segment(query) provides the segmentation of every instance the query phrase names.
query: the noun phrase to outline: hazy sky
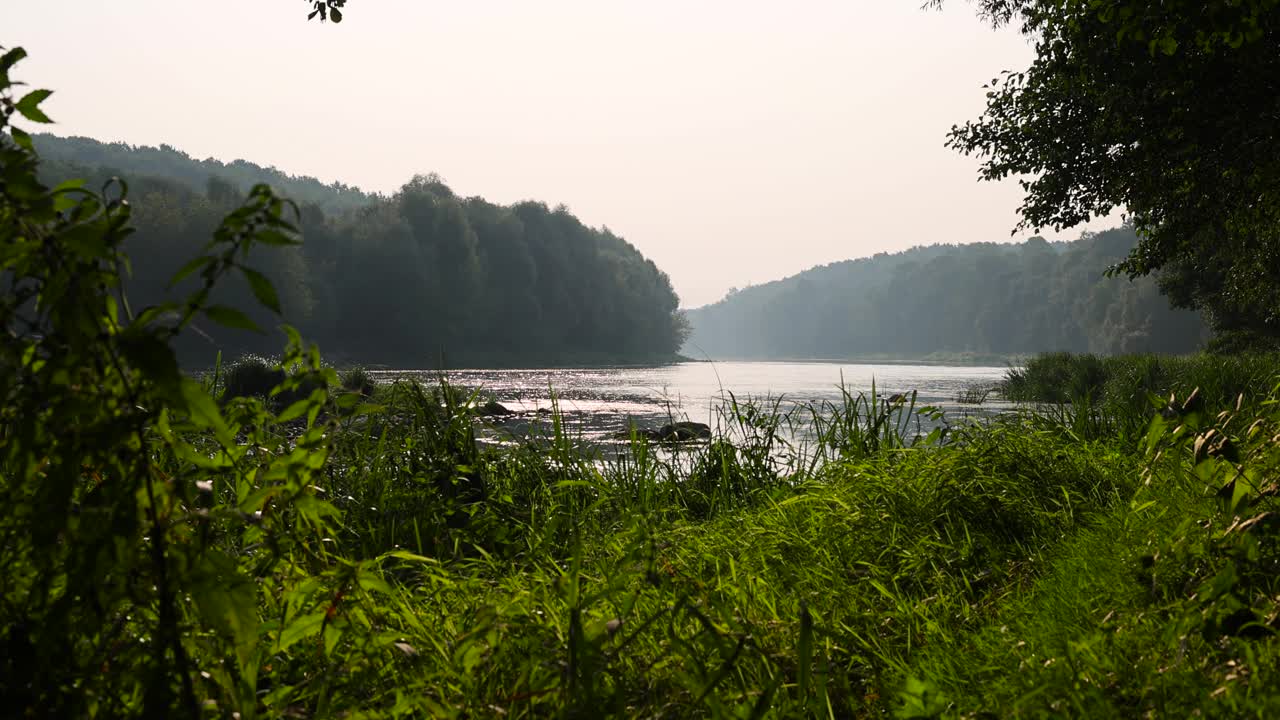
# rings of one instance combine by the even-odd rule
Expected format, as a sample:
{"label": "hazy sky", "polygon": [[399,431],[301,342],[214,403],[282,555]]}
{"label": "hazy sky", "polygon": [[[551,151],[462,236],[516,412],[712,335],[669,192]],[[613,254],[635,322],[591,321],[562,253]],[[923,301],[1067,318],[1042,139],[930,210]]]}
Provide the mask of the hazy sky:
{"label": "hazy sky", "polygon": [[199,158],[241,159],[389,193],[417,173],[437,172],[459,193],[507,203],[529,198],[564,204],[590,226],[608,225],[667,271],[687,308],[716,300],[729,288],[776,279],[814,265],[922,244],[1009,240],[1021,194],[1015,183],[978,183],[975,162],[942,147],[950,125],[979,115],[985,98],[982,86],[1002,69],[1022,69],[1032,50],[1014,31],[991,31],[962,0],[942,12],[920,10],[921,0],[799,0],[789,3],[710,0],[351,0],[341,25],[305,21],[307,5],[296,0],[2,0],[5,21],[0,46],[24,45],[31,57],[19,67],[19,78],[57,92],[44,106],[58,123],[51,131],[151,146],[166,142]]}

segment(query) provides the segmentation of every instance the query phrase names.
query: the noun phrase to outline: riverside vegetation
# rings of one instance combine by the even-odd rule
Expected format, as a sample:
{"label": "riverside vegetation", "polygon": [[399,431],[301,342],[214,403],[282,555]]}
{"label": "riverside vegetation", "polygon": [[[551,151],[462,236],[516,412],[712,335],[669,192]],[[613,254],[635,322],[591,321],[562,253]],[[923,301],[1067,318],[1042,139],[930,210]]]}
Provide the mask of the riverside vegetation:
{"label": "riverside vegetation", "polygon": [[[983,424],[946,424],[921,438],[910,397],[847,395],[841,404],[787,414],[751,404],[729,404],[715,438],[673,457],[637,437],[620,460],[592,456],[555,425],[543,441],[490,451],[475,444],[475,397],[412,384],[373,388],[358,372],[340,378],[292,328],[277,371],[232,389],[221,368],[202,380],[180,372],[173,344],[197,318],[241,328],[255,325],[240,309],[211,302],[215,287],[236,276],[269,312],[281,309],[274,285],[248,265],[248,254],[296,243],[295,209],[266,186],[255,186],[180,274],[198,281],[183,298],[135,310],[120,287],[132,212],[122,183],[93,193],[76,184],[43,186],[31,137],[8,123],[16,114],[41,122],[42,90],[15,97],[7,75],[23,53],[9,49],[0,62],[0,236],[3,241],[0,362],[0,704],[18,716],[95,717],[591,717],[606,715],[689,717],[1275,716],[1280,710],[1277,629],[1280,612],[1280,523],[1274,509],[1280,445],[1280,401],[1273,357],[1105,360],[1056,355],[1011,373],[1006,391],[1042,403]],[[802,421],[813,429],[808,447],[793,447],[782,426]]]}

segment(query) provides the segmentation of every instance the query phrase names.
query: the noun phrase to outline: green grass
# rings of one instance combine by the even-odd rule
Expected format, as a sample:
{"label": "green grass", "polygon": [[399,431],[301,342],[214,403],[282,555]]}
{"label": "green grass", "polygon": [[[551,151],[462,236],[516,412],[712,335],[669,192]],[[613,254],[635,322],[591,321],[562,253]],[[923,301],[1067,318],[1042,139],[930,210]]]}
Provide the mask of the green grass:
{"label": "green grass", "polygon": [[[473,456],[464,413],[380,428],[378,443],[406,447],[414,436],[455,433],[459,443],[424,438],[447,467],[467,467],[485,490],[459,517],[430,504],[421,484],[430,473],[385,467],[349,478],[381,493],[344,507],[344,522],[365,557],[398,546],[437,558],[431,564],[392,570],[399,582],[377,604],[405,650],[387,667],[347,679],[390,703],[438,715],[608,715],[676,717],[917,716],[1127,717],[1144,714],[1266,717],[1280,702],[1271,682],[1278,647],[1271,634],[1238,638],[1209,621],[1213,606],[1187,599],[1232,560],[1217,538],[1233,522],[1198,477],[1166,457],[1156,464],[1103,425],[1085,433],[1077,415],[1030,411],[983,425],[956,427],[941,442],[908,442],[905,400],[890,421],[880,398],[850,396],[841,408],[825,408],[817,443],[826,461],[797,471],[753,461],[751,441],[767,443],[778,417],[767,408],[730,406],[740,434],[718,438],[679,464],[639,442],[622,460],[587,457],[559,432],[546,445]],[[1252,590],[1258,618],[1275,617],[1274,586],[1255,566]],[[1274,563],[1274,535],[1259,536],[1252,563]],[[387,486],[407,488],[393,498]]]}
{"label": "green grass", "polygon": [[[906,442],[907,403],[851,396],[841,408],[827,408],[819,441],[826,463],[780,474],[751,443],[768,443],[779,417],[767,408],[730,406],[739,435],[718,438],[678,463],[640,442],[620,460],[588,456],[557,428],[545,444],[489,453],[476,450],[468,407],[443,400],[457,395],[404,384],[380,392],[388,414],[339,442],[333,486],[348,534],[338,545],[365,559],[397,548],[434,558],[427,566],[394,562],[395,585],[368,606],[398,643],[393,664],[343,678],[392,707],[461,716],[499,712],[512,716],[615,714],[673,716],[940,714],[1125,715],[1137,707],[1176,712],[1198,708],[1212,672],[1209,658],[1163,680],[1169,649],[1164,616],[1140,576],[1141,558],[1188,519],[1214,516],[1212,499],[1186,483],[1156,491],[1143,483],[1144,460],[1131,446],[1080,437],[1051,414],[1014,415],[990,424],[955,428],[944,444]],[[1099,641],[1099,624],[1106,615],[1124,636]],[[1144,678],[1124,674],[1138,662]]]}
{"label": "green grass", "polygon": [[[402,618],[402,640],[416,649],[413,677],[397,671],[400,686],[416,675],[435,712],[479,713],[496,708],[515,715],[609,708],[618,713],[686,716],[749,713],[767,699],[770,713],[788,715],[830,708],[838,716],[890,707],[915,654],[932,642],[962,637],[1008,589],[1027,581],[1059,538],[1085,525],[1089,517],[1126,499],[1137,483],[1137,463],[1100,445],[1070,446],[1054,436],[1012,422],[987,429],[971,429],[943,450],[901,450],[829,466],[800,484],[759,483],[751,489],[673,487],[665,482],[637,494],[633,476],[607,466],[594,477],[580,468],[563,475],[529,461],[519,469],[506,466],[508,482],[527,472],[523,496],[470,515],[452,543],[430,542],[424,552],[461,548],[451,560],[408,575],[392,601],[413,612]],[[345,523],[361,522],[361,539],[393,533],[365,503],[355,503],[346,512]],[[711,444],[702,460],[716,463],[729,445]],[[705,464],[697,464],[686,484],[706,485]],[[802,642],[810,659],[807,677],[797,662]],[[519,491],[514,484],[489,487],[494,495]],[[727,495],[738,499],[722,507],[706,500]]]}
{"label": "green grass", "polygon": [[1089,354],[1045,353],[1027,360],[1024,366],[1012,369],[1008,372],[1002,391],[1007,399],[1024,402],[1065,403],[1087,396],[1096,401],[1106,402],[1114,411],[1145,410],[1149,408],[1148,393],[1166,396],[1171,392],[1184,395],[1197,388],[1208,401],[1224,406],[1232,404],[1241,393],[1258,398],[1271,388],[1280,357],[1273,354],[1251,354],[1232,356],[1203,354],[1187,356],[1132,355],[1101,357]]}
{"label": "green grass", "polygon": [[[294,421],[245,427],[245,442],[261,451],[259,475],[219,475],[213,495],[294,530],[275,535],[227,517],[213,544],[255,578],[236,615],[256,629],[252,646],[218,644],[240,625],[216,625],[188,635],[190,651],[204,674],[193,689],[207,706],[253,716],[468,717],[994,717],[1273,716],[1279,707],[1277,617],[1280,612],[1280,529],[1265,519],[1275,494],[1262,483],[1240,497],[1226,476],[1243,468],[1265,481],[1280,464],[1272,438],[1280,424],[1273,405],[1256,395],[1233,414],[1225,389],[1167,405],[1137,438],[1121,430],[1105,399],[1036,407],[923,435],[918,420],[941,418],[937,409],[915,407],[913,396],[845,395],[839,403],[788,411],[730,399],[711,441],[675,451],[636,436],[626,453],[603,455],[571,435],[555,413],[544,436],[497,449],[475,443],[480,394],[405,382],[360,393],[354,379],[299,437]],[[254,483],[291,474],[310,479],[291,497],[255,505]],[[1209,377],[1208,360],[1150,360],[1187,378]],[[262,399],[240,398],[225,405],[228,419],[261,417]],[[1221,389],[1262,367],[1224,360]],[[1120,386],[1116,369],[1151,367],[1103,362],[1103,388]],[[176,475],[187,460],[171,459],[165,470]],[[1210,443],[1210,429],[1235,443]]]}

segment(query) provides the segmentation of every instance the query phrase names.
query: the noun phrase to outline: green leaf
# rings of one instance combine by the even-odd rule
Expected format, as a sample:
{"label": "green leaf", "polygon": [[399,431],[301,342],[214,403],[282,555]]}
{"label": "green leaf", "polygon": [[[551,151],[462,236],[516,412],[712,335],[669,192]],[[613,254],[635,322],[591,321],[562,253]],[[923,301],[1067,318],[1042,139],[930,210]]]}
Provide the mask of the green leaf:
{"label": "green leaf", "polygon": [[215,258],[211,256],[202,256],[193,259],[185,264],[169,281],[169,287],[172,288],[192,273],[215,262]]}
{"label": "green leaf", "polygon": [[438,562],[431,558],[416,554],[403,550],[391,551],[380,556],[380,560],[388,558],[395,558],[412,562],[433,563]]}
{"label": "green leaf", "polygon": [[329,12],[330,17],[334,23],[340,23],[343,17],[341,11],[336,8],[331,8]]}
{"label": "green leaf", "polygon": [[326,615],[324,611],[296,616],[279,635],[278,646],[278,651],[282,652],[299,641],[318,633],[323,626]]}
{"label": "green leaf", "polygon": [[172,403],[177,403],[182,399],[179,387],[181,376],[175,354],[168,344],[141,328],[132,327],[120,335],[118,340],[121,351],[128,363],[159,388],[164,396]]}
{"label": "green leaf", "polygon": [[374,574],[362,570],[358,577],[358,582],[361,587],[366,590],[379,592],[389,596],[394,594],[390,585],[383,579]]}
{"label": "green leaf", "polygon": [[809,690],[813,657],[813,623],[812,616],[806,604],[802,600],[800,612],[800,634],[797,651],[798,657],[798,687],[802,704],[808,701]]}
{"label": "green leaf", "polygon": [[241,574],[234,560],[219,551],[211,550],[203,558],[196,570],[198,581],[193,589],[192,594],[201,615],[211,626],[230,636],[234,643],[241,668],[248,666],[257,646],[260,621],[257,612],[257,597],[256,586],[252,580]]}
{"label": "green leaf", "polygon": [[85,259],[101,258],[106,255],[110,238],[103,226],[97,224],[76,225],[63,233],[62,238],[65,243]]}
{"label": "green leaf", "polygon": [[295,499],[294,507],[300,518],[317,528],[328,527],[323,518],[329,517],[341,518],[341,514],[333,505],[310,494],[304,494]]}
{"label": "green leaf", "polygon": [[311,406],[312,402],[310,398],[304,398],[293,403],[289,406],[276,417],[276,421],[280,423],[285,423],[300,417],[308,412]]}
{"label": "green leaf", "polygon": [[228,328],[249,330],[261,333],[261,328],[249,318],[246,314],[239,310],[225,305],[213,305],[204,309],[204,313],[209,319],[218,324]]}
{"label": "green leaf", "polygon": [[0,74],[6,73],[10,69],[18,62],[28,55],[22,47],[16,47],[0,56]]}
{"label": "green leaf", "polygon": [[256,241],[264,245],[275,246],[292,246],[301,244],[299,240],[279,230],[265,229],[260,231],[254,236]]}
{"label": "green leaf", "polygon": [[15,143],[20,147],[30,152],[34,152],[34,146],[30,134],[24,131],[19,128],[10,126],[9,131]]}
{"label": "green leaf", "polygon": [[323,638],[324,640],[324,652],[326,657],[331,656],[335,648],[344,634],[342,630],[332,625],[328,625],[325,629]]}
{"label": "green leaf", "polygon": [[272,283],[265,275],[248,267],[240,266],[241,270],[246,278],[254,295],[260,303],[277,314],[282,313],[277,293]]}
{"label": "green leaf", "polygon": [[55,196],[54,205],[55,212],[63,212],[70,209],[80,202],[80,198],[77,197],[75,191],[82,189],[85,181],[78,179],[73,179],[61,183],[50,191],[51,195]]}
{"label": "green leaf", "polygon": [[181,390],[191,422],[198,427],[212,430],[217,438],[225,445],[232,445],[233,437],[215,402],[205,390],[200,383],[189,377],[183,377],[181,383]]}
{"label": "green leaf", "polygon": [[37,106],[53,93],[49,90],[36,90],[27,94],[14,105],[15,109],[28,120],[39,123],[50,123],[54,122]]}

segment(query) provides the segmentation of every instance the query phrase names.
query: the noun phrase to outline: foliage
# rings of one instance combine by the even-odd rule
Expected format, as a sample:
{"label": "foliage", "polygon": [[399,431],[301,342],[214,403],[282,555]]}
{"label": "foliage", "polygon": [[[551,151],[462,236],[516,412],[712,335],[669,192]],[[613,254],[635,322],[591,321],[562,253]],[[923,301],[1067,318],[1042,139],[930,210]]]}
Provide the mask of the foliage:
{"label": "foliage", "polygon": [[1122,717],[1140,715],[1223,717],[1268,717],[1280,710],[1280,697],[1271,691],[1280,662],[1278,584],[1280,565],[1280,527],[1275,520],[1275,471],[1280,458],[1279,388],[1226,405],[1220,413],[1194,391],[1162,402],[1142,444],[1147,461],[1145,480],[1129,502],[1101,515],[1093,525],[1062,542],[1044,571],[974,624],[962,655],[946,645],[935,645],[913,659],[910,677],[948,697],[951,707],[971,713],[1029,717]]}
{"label": "foliage", "polygon": [[[1091,354],[1077,354],[1059,352],[1040,354],[1027,361],[1024,367],[1011,368],[1008,372],[1002,389],[1006,399],[1025,402],[1061,403],[1070,402],[1073,398],[1099,397],[1103,386],[1107,380],[1107,371],[1103,359]],[[1113,364],[1124,362],[1117,360]]]}
{"label": "foliage", "polygon": [[[38,104],[49,93],[36,90],[15,100],[8,72],[25,54],[14,48],[0,58],[0,147],[0,242],[6,291],[1,298],[0,418],[4,592],[0,596],[2,700],[11,711],[66,716],[198,716],[204,707],[253,714],[272,650],[299,625],[288,612],[318,591],[337,592],[356,575],[336,569],[315,574],[307,570],[324,552],[310,537],[329,528],[333,509],[314,496],[313,478],[327,456],[325,426],[317,421],[328,378],[315,351],[304,352],[295,340],[284,361],[294,371],[285,389],[309,379],[321,389],[276,417],[253,401],[239,401],[224,414],[201,383],[180,374],[169,342],[199,316],[236,327],[250,324],[241,311],[210,303],[211,289],[230,273],[243,274],[264,304],[275,306],[273,288],[242,262],[253,244],[291,244],[294,227],[284,217],[290,206],[264,186],[253,188],[245,204],[222,220],[204,253],[182,268],[201,282],[183,301],[134,311],[121,289],[122,245],[131,230],[124,185],[97,195],[70,183],[50,190],[35,178],[37,159],[28,133],[11,124],[16,115],[44,123]],[[307,429],[291,443],[273,429],[277,422],[306,416]],[[279,594],[305,576],[311,586]],[[275,589],[259,606],[259,586]]]}
{"label": "foliage", "polygon": [[1111,404],[1113,410],[1129,407],[1151,411],[1150,396],[1185,395],[1198,388],[1200,397],[1219,410],[1233,405],[1238,396],[1259,397],[1268,390],[1280,360],[1275,354],[1231,355],[1227,356],[1204,354],[1188,356],[1133,355],[1100,358],[1089,354],[1043,353],[1027,361],[1024,366],[1009,369],[1002,390],[1007,399],[1023,402],[1061,403],[1085,396]]}
{"label": "foliage", "polygon": [[345,391],[358,393],[367,396],[373,393],[375,386],[373,378],[364,368],[358,367],[354,367],[340,373],[340,380],[341,386]]}
{"label": "foliage", "polygon": [[1034,404],[1033,417],[1059,428],[1074,437],[1087,439],[1118,438],[1134,446],[1145,436],[1163,398],[1195,392],[1200,402],[1215,412],[1234,407],[1239,397],[1263,397],[1274,381],[1280,359],[1274,353],[1228,356],[1203,354],[1191,356],[1128,355],[1103,358],[1065,353],[1045,353],[1028,360],[1024,366],[1009,369],[1000,391],[1005,398],[1017,402]]}
{"label": "foliage", "polygon": [[[129,293],[138,303],[166,303],[189,287],[164,284],[236,204],[249,183],[272,182],[304,204],[299,226],[307,242],[300,247],[274,248],[258,257],[259,269],[280,291],[279,301],[287,319],[308,337],[323,344],[330,359],[345,364],[395,364],[406,367],[643,362],[671,360],[687,330],[668,276],[625,240],[604,229],[587,228],[567,210],[529,201],[505,208],[477,198],[460,198],[436,176],[418,176],[389,198],[368,195],[343,185],[323,186],[312,178],[298,178],[243,162],[195,161],[170,147],[157,149],[43,135],[35,137],[43,158],[41,176],[53,183],[77,176],[104,183],[119,168],[130,173],[136,230],[126,245],[134,264]],[[277,350],[272,336],[202,325],[177,345],[184,364],[202,364],[220,350],[229,358],[245,353],[269,355]],[[255,300],[248,285],[233,280],[216,290],[218,304],[251,308]],[[275,321],[268,313],[251,311],[248,316],[263,327]]]}
{"label": "foliage", "polygon": [[1051,244],[1037,237],[1020,244],[937,245],[814,268],[787,279],[742,290],[714,304],[688,312],[692,330],[685,354],[718,358],[873,358],[885,355],[917,359],[937,353],[981,355],[1022,355],[1054,349],[1109,354],[1141,352],[1190,352],[1198,348],[1205,330],[1194,313],[1172,310],[1149,278],[1125,284],[1103,277],[1107,267],[1122,260],[1138,240],[1131,229],[1121,228],[1083,237],[1076,242]]}
{"label": "foliage", "polygon": [[331,19],[334,23],[341,23],[343,16],[341,9],[346,5],[346,0],[306,0],[313,8],[306,19],[310,20],[318,17],[322,23]]}
{"label": "foliage", "polygon": [[254,397],[265,399],[285,378],[285,373],[274,367],[274,363],[256,356],[246,356],[239,359],[220,372],[220,385],[225,399]]}
{"label": "foliage", "polygon": [[1118,268],[1132,277],[1161,271],[1161,287],[1178,306],[1205,309],[1215,331],[1241,333],[1273,347],[1280,334],[1280,195],[1276,98],[1280,96],[1280,3],[1275,0],[1180,0],[1158,3],[1110,0],[984,0],[978,5],[996,22],[1017,22],[1036,44],[1036,58],[1028,69],[992,79],[983,116],[951,130],[950,146],[983,157],[982,178],[1023,177],[1022,226],[1065,228],[1124,207],[1142,240]]}

